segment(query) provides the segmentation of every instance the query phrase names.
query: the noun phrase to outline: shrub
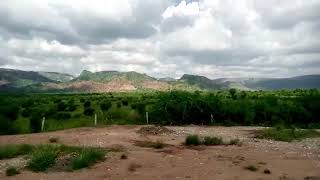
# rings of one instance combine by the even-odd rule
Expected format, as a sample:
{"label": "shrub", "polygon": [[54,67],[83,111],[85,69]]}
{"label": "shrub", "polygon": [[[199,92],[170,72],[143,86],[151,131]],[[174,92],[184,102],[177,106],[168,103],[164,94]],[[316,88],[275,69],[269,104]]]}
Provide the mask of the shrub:
{"label": "shrub", "polygon": [[117,102],[117,108],[121,108],[122,106],[121,102]]}
{"label": "shrub", "polygon": [[13,176],[21,173],[19,171],[16,167],[10,167],[6,169],[6,176]]}
{"label": "shrub", "polygon": [[45,146],[38,149],[34,152],[32,153],[31,158],[27,165],[27,167],[31,170],[36,172],[40,171],[44,171],[53,166],[55,163],[56,158],[58,153],[56,148],[53,148],[49,146]]}
{"label": "shrub", "polygon": [[72,169],[77,170],[75,169],[80,169],[86,167],[88,167],[92,165],[98,161],[103,160],[105,156],[105,152],[102,150],[101,149],[89,148],[90,149],[85,149],[81,151],[79,156],[74,159],[72,163]]}
{"label": "shrub", "polygon": [[213,137],[208,136],[204,137],[204,139],[203,144],[206,145],[223,145],[224,143],[222,139],[223,138],[217,137]]}
{"label": "shrub", "polygon": [[92,116],[94,113],[94,109],[89,107],[90,108],[85,108],[84,111],[84,115],[88,116]]}
{"label": "shrub", "polygon": [[201,144],[201,143],[200,139],[198,135],[188,135],[185,140],[185,145],[190,146],[190,145],[194,145],[196,146]]}

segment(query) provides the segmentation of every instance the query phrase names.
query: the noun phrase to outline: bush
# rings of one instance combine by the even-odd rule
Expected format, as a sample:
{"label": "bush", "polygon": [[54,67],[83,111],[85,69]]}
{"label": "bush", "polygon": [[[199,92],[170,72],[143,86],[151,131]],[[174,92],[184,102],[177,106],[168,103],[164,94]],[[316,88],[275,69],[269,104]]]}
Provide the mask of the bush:
{"label": "bush", "polygon": [[89,107],[90,108],[85,108],[84,111],[84,115],[88,116],[92,116],[94,113],[94,109]]}
{"label": "bush", "polygon": [[91,102],[90,101],[86,101],[84,104],[84,108],[88,108],[91,107]]}
{"label": "bush", "polygon": [[185,140],[185,145],[190,146],[190,145],[194,145],[196,146],[201,144],[201,143],[200,139],[198,135],[188,135]]}
{"label": "bush", "polygon": [[109,101],[103,101],[100,105],[100,107],[102,111],[107,111],[112,107],[112,103]]}
{"label": "bush", "polygon": [[121,102],[117,102],[117,108],[121,108],[122,106]]}
{"label": "bush", "polygon": [[56,148],[53,148],[49,146],[45,146],[38,149],[34,152],[32,153],[31,158],[27,165],[27,167],[31,170],[36,172],[43,171],[44,171],[53,166],[55,163],[56,158],[58,153]]}
{"label": "bush", "polygon": [[74,170],[83,168],[88,167],[92,165],[98,161],[103,160],[105,156],[105,152],[104,151],[100,149],[91,148],[89,149],[85,149],[81,151],[79,156],[74,159],[72,163],[72,169],[74,169]]}
{"label": "bush", "polygon": [[17,168],[13,167],[10,167],[6,169],[6,176],[13,176],[21,173],[19,171]]}
{"label": "bush", "polygon": [[203,144],[208,146],[209,145],[223,145],[224,143],[222,139],[223,138],[217,137],[211,137],[208,136],[204,137],[204,139]]}

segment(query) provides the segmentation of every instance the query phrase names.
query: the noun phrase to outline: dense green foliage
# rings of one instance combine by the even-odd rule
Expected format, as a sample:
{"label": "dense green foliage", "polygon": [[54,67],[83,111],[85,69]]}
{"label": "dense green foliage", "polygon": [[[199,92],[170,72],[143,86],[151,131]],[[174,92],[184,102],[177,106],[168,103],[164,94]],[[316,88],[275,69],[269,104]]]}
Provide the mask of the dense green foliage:
{"label": "dense green foliage", "polygon": [[292,126],[303,128],[320,128],[319,116],[320,104],[320,91],[314,89],[310,90],[278,91],[240,91],[233,89],[225,91],[201,92],[200,91],[192,92],[177,91],[165,92],[149,92],[86,94],[38,94],[16,95],[4,94],[0,95],[0,134],[10,134],[36,132],[41,131],[41,122],[44,116],[46,118],[44,129],[46,131],[94,125],[94,115],[97,114],[98,125],[115,124],[146,124],[146,112],[149,112],[149,123],[167,125],[199,124],[210,125],[253,125],[272,126],[279,125],[291,127]]}

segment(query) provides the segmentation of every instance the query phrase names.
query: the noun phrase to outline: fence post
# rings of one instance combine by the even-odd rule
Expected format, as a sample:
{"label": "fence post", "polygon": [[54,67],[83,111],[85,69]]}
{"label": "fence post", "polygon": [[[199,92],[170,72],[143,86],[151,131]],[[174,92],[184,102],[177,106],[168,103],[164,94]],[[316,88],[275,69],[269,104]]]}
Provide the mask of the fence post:
{"label": "fence post", "polygon": [[146,112],[146,119],[148,125],[148,112]]}
{"label": "fence post", "polygon": [[41,127],[41,131],[43,131],[44,130],[45,118],[46,117],[43,117]]}
{"label": "fence post", "polygon": [[94,119],[94,125],[97,126],[97,114],[95,114]]}
{"label": "fence post", "polygon": [[213,123],[213,115],[211,113],[211,126]]}

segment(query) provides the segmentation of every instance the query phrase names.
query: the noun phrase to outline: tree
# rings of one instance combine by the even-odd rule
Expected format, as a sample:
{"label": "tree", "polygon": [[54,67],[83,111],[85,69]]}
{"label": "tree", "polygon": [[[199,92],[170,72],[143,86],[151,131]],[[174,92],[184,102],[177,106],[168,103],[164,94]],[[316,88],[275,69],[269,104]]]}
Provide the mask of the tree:
{"label": "tree", "polygon": [[84,108],[87,108],[91,106],[91,102],[90,101],[86,101],[84,104]]}

